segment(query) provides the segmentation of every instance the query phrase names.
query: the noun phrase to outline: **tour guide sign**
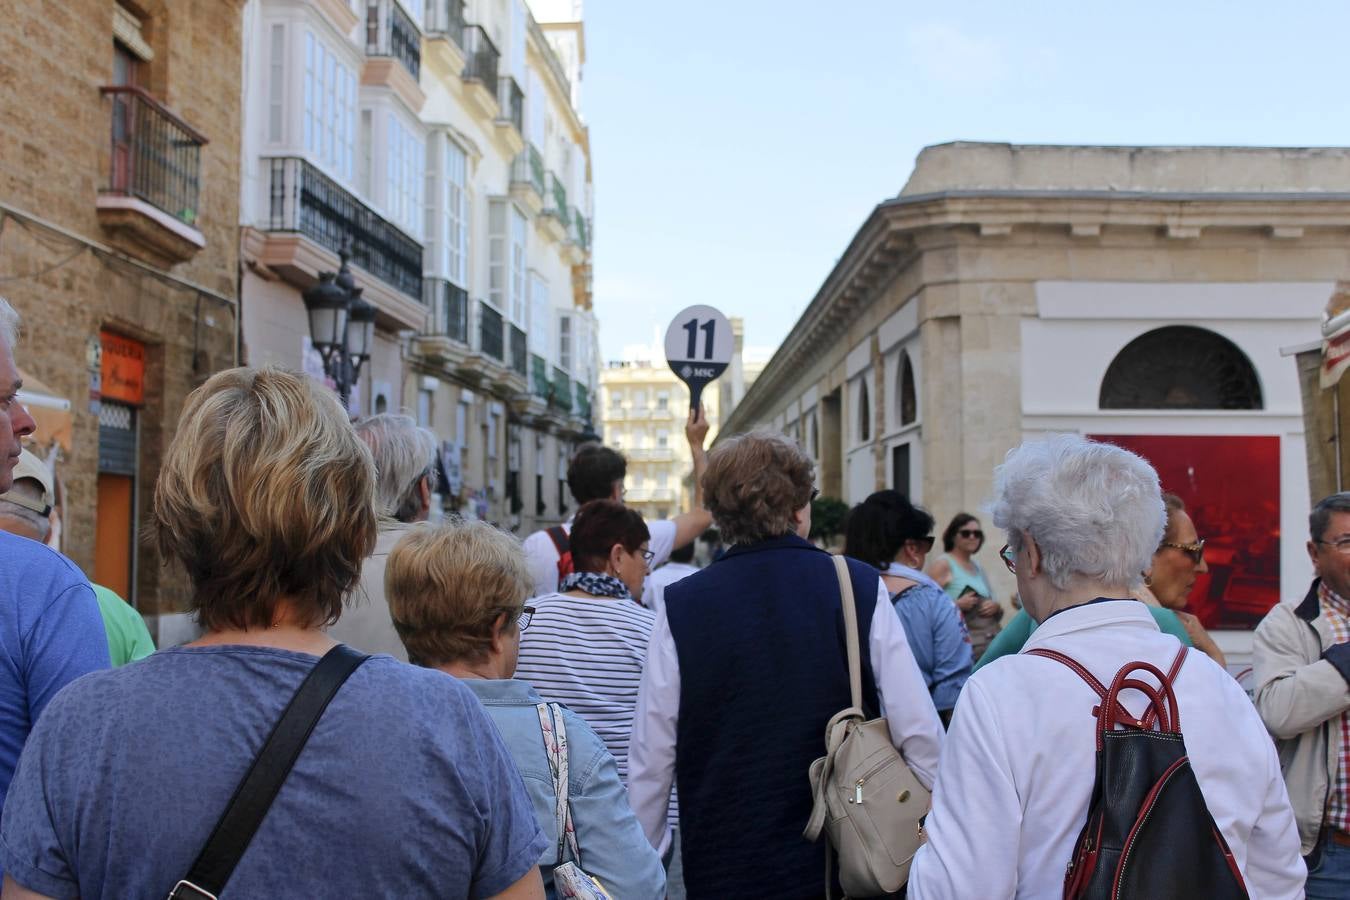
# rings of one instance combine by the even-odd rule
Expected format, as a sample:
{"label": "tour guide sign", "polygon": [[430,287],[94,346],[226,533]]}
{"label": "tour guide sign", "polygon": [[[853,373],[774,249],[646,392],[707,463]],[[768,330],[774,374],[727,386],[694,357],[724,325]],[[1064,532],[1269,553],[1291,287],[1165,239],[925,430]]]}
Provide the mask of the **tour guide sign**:
{"label": "tour guide sign", "polygon": [[668,328],[665,339],[665,349],[668,362],[675,374],[686,383],[690,391],[691,412],[698,407],[704,387],[723,374],[731,361],[734,351],[734,341],[730,324],[726,317],[716,309],[705,305],[694,305],[680,312]]}

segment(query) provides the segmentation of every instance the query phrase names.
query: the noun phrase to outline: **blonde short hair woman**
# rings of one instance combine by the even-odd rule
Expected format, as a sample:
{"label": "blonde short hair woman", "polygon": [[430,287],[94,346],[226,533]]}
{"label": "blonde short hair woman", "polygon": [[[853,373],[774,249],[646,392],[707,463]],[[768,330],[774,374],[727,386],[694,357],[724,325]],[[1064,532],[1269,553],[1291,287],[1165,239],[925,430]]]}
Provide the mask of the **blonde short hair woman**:
{"label": "blonde short hair woman", "polygon": [[[321,629],[338,618],[376,536],[372,459],[333,395],[301,374],[266,368],[221,371],[190,395],[161,470],[153,508],[160,549],[187,572],[188,606],[205,632],[198,641],[74,683],[49,705],[26,746],[0,827],[0,862],[6,873],[5,896],[165,896],[186,873],[300,682],[335,644]],[[233,896],[309,896],[544,897],[536,865],[545,845],[519,775],[477,700],[453,678],[375,655],[354,671],[319,720],[227,886]],[[154,747],[154,764],[131,748]]]}

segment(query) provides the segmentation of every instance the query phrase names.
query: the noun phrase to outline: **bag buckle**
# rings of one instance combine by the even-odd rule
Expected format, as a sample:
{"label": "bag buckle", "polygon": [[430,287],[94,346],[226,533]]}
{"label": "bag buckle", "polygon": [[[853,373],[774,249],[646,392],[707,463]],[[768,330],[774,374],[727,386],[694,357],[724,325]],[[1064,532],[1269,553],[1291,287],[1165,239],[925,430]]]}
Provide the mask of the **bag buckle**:
{"label": "bag buckle", "polygon": [[183,878],[176,884],[168,897],[168,900],[218,900],[216,895]]}

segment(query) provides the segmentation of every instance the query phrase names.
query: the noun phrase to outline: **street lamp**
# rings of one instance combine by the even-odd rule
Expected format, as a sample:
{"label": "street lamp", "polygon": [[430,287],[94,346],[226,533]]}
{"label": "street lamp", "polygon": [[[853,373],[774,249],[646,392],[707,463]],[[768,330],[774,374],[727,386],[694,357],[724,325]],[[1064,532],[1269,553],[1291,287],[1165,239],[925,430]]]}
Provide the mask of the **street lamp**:
{"label": "street lamp", "polygon": [[301,294],[308,316],[312,344],[321,355],[325,372],[335,383],[344,408],[349,401],[351,389],[363,364],[369,360],[374,340],[376,307],[361,297],[362,288],[357,287],[348,265],[350,255],[345,243],[339,253],[341,264],[339,272],[320,272],[318,283]]}

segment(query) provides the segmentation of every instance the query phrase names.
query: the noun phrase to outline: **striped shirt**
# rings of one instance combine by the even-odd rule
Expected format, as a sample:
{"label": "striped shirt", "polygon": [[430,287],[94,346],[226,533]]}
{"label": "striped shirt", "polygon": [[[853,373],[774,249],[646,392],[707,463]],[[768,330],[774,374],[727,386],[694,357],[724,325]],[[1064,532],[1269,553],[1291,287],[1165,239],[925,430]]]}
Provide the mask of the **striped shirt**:
{"label": "striped shirt", "polygon": [[561,703],[587,721],[615,757],[621,779],[627,785],[629,745],[636,708],[638,690],[656,614],[631,600],[552,593],[534,599],[535,614],[522,633],[515,677],[530,682],[544,701]]}
{"label": "striped shirt", "polygon": [[[1329,793],[1327,811],[1327,825],[1342,831],[1350,831],[1350,713],[1342,713],[1333,727],[1333,740],[1339,738],[1338,769],[1334,787]],[[1319,586],[1319,597],[1322,617],[1326,620],[1334,643],[1350,642],[1350,602],[1335,593],[1322,581]]]}

